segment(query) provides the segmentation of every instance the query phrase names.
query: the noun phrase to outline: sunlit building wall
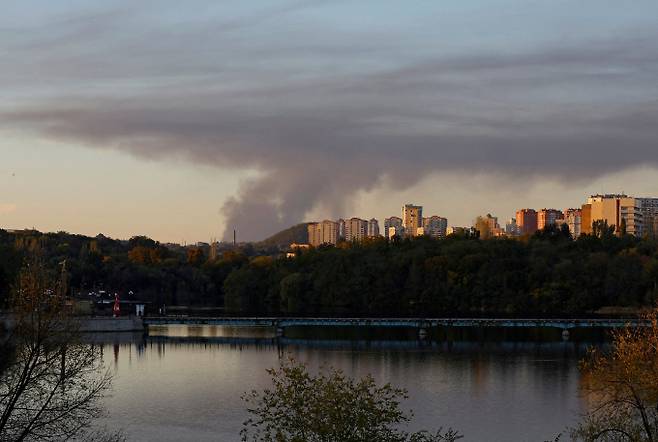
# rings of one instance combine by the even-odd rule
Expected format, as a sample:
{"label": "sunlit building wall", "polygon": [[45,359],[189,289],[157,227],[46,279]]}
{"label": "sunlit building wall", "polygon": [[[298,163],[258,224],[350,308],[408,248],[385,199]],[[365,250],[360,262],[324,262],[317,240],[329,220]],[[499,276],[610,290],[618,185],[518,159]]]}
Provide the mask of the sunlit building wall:
{"label": "sunlit building wall", "polygon": [[564,220],[573,238],[576,239],[581,236],[582,230],[582,209],[567,209],[564,213]]}
{"label": "sunlit building wall", "polygon": [[516,222],[518,230],[520,235],[531,235],[535,233],[538,229],[537,216],[537,212],[533,209],[521,209],[516,212]]}
{"label": "sunlit building wall", "polygon": [[540,230],[544,229],[547,226],[556,224],[558,220],[564,219],[564,215],[563,212],[555,209],[548,209],[544,208],[537,213],[537,229]]}
{"label": "sunlit building wall", "polygon": [[429,217],[423,218],[423,228],[424,234],[438,239],[443,239],[446,237],[447,223],[447,219],[436,215]]}
{"label": "sunlit building wall", "polygon": [[506,223],[505,230],[506,234],[509,236],[518,236],[520,235],[520,231],[518,227],[516,222],[516,218],[512,218]]}
{"label": "sunlit building wall", "polygon": [[356,241],[361,241],[367,237],[368,231],[368,221],[355,217],[345,221],[345,240],[349,242]]}
{"label": "sunlit building wall", "polygon": [[583,204],[581,210],[581,234],[592,234],[592,223],[591,208],[591,204]]}
{"label": "sunlit building wall", "polygon": [[[384,229],[385,233],[389,239],[396,235],[401,236],[403,235],[403,220],[399,217],[394,216],[389,218],[385,218],[384,225]],[[392,234],[391,236],[391,232],[395,232]]]}
{"label": "sunlit building wall", "polygon": [[338,240],[338,223],[330,220],[326,220],[318,223],[309,223],[308,228],[309,244],[316,247],[325,244],[336,244]]}
{"label": "sunlit building wall", "polygon": [[402,211],[403,227],[407,236],[417,236],[419,233],[419,228],[423,227],[422,222],[423,217],[422,212],[422,206],[416,206],[411,204],[407,204],[403,206]]}
{"label": "sunlit building wall", "polygon": [[622,225],[622,220],[624,220],[626,225],[626,232],[631,235],[642,236],[643,229],[641,200],[622,194],[608,194],[604,195],[593,195],[588,199],[588,203],[591,207],[591,222],[602,221],[606,221],[609,226],[614,226],[617,233],[619,233]]}

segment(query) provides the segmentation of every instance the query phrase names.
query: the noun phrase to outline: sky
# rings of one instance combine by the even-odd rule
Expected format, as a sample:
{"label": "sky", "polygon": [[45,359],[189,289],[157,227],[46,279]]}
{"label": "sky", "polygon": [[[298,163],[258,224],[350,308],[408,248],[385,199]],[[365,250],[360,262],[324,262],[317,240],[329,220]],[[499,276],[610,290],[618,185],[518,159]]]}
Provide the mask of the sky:
{"label": "sky", "polygon": [[5,0],[0,18],[0,228],[32,228],[125,238],[143,234],[164,242],[191,242],[228,238],[236,228],[239,240],[258,240],[298,222],[343,217],[379,218],[400,214],[403,203],[423,204],[425,214],[447,216],[450,225],[469,225],[478,214],[492,213],[504,221],[520,207],[576,207],[590,194],[620,192],[640,196],[658,196],[658,2],[639,0],[625,5],[618,1],[424,0],[413,1],[297,0],[224,1],[220,0],[106,0]]}

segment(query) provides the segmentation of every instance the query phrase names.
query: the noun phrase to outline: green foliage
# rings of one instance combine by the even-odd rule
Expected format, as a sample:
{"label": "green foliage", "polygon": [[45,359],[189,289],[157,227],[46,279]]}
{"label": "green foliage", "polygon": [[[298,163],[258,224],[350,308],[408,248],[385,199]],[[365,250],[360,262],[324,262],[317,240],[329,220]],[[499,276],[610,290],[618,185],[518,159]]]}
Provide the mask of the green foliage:
{"label": "green foliage", "polygon": [[350,442],[441,442],[453,442],[461,438],[455,431],[449,430],[444,433],[440,430],[433,434],[422,432],[410,434],[399,428],[410,421],[410,414],[400,410],[400,401],[407,398],[406,391],[387,384],[379,387],[370,375],[356,381],[348,378],[340,371],[334,370],[324,371],[316,376],[310,375],[305,366],[292,360],[284,363],[279,369],[267,370],[272,379],[272,388],[260,392],[254,391],[244,396],[251,418],[245,421],[241,436],[243,442],[329,442],[333,441]]}
{"label": "green foliage", "polygon": [[305,296],[308,284],[308,278],[304,275],[300,273],[292,273],[281,280],[280,286],[281,310],[286,313],[291,314],[302,314],[305,310]]}
{"label": "green foliage", "polygon": [[124,294],[131,290],[141,299],[159,304],[225,307],[228,312],[244,315],[350,315],[373,316],[526,315],[585,315],[606,306],[637,307],[652,305],[658,297],[658,244],[653,240],[614,235],[614,229],[602,223],[595,227],[595,235],[586,235],[573,242],[565,229],[551,227],[525,239],[481,239],[456,235],[441,241],[423,237],[411,239],[378,240],[312,249],[290,259],[254,246],[220,249],[217,259],[208,260],[209,247],[201,245],[190,247],[163,245],[144,237],[136,237],[128,241],[116,241],[100,235],[94,238],[64,233],[42,234],[36,232],[0,233],[0,300],[7,294],[26,253],[36,247],[43,251],[45,260],[53,268],[66,259],[70,276],[69,285],[73,294],[102,290]]}
{"label": "green foliage", "polygon": [[572,439],[587,442],[614,442],[618,441],[641,442],[653,442],[658,440],[658,355],[658,308],[644,316],[647,326],[618,329],[612,332],[612,346],[606,350],[591,349],[589,356],[581,363],[582,375],[582,388],[590,408],[583,421],[571,433]]}

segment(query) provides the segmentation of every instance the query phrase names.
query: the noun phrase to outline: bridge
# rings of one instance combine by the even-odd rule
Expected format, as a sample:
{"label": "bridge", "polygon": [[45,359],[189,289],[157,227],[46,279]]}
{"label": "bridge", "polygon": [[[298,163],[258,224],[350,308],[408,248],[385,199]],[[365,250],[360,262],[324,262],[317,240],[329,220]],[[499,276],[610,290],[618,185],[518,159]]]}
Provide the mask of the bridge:
{"label": "bridge", "polygon": [[649,325],[646,321],[627,319],[508,319],[450,318],[310,318],[236,317],[186,317],[169,316],[165,317],[150,317],[144,318],[144,325],[169,325],[173,324],[192,325],[204,325],[266,327],[276,328],[278,335],[283,335],[286,328],[293,327],[355,327],[378,328],[406,328],[417,329],[421,335],[433,328],[443,327],[498,328],[555,328],[563,330],[568,336],[568,330],[576,328],[618,328],[628,326],[644,326]]}

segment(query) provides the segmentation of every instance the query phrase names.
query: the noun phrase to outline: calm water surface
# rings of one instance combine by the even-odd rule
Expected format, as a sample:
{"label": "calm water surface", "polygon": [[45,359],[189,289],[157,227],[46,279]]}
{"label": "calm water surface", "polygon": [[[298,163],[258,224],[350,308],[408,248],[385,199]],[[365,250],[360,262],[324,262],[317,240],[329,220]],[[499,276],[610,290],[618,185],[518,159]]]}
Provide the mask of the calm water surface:
{"label": "calm water surface", "polygon": [[410,399],[403,405],[415,414],[410,430],[453,426],[465,435],[465,441],[542,441],[552,439],[566,427],[574,424],[584,405],[579,393],[578,360],[583,357],[589,343],[558,340],[495,340],[485,339],[421,342],[411,337],[388,336],[384,339],[350,339],[330,340],[300,335],[295,338],[276,340],[268,329],[252,329],[206,326],[171,326],[151,329],[149,336],[131,335],[99,336],[106,358],[116,375],[113,395],[105,401],[111,416],[107,423],[112,427],[122,427],[130,441],[237,441],[242,422],[247,418],[241,395],[248,390],[266,388],[270,383],[265,371],[288,355],[307,363],[313,371],[324,365],[336,367],[353,376],[373,375],[379,382],[390,382],[409,390]]}

